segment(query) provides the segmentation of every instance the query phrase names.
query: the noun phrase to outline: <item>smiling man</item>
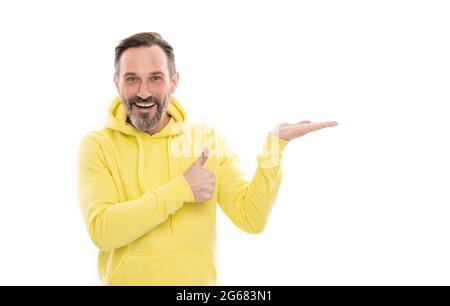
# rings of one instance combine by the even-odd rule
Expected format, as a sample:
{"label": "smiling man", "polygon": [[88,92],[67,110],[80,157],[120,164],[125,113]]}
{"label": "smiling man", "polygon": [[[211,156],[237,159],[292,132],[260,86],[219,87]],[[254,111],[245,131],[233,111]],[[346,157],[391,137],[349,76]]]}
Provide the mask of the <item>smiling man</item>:
{"label": "smiling man", "polygon": [[172,96],[178,85],[179,75],[176,70],[173,49],[159,34],[151,32],[137,34],[122,40],[115,50],[115,70],[114,81],[119,95],[112,101],[104,130],[90,132],[80,141],[78,181],[80,206],[90,237],[99,250],[98,265],[100,277],[105,285],[216,285],[215,255],[216,209],[217,203],[235,225],[249,233],[260,233],[264,228],[275,200],[281,181],[281,155],[288,142],[307,133],[327,127],[336,126],[336,122],[316,122],[302,121],[294,124],[284,123],[277,126],[267,133],[263,151],[257,156],[258,166],[252,180],[247,180],[239,167],[238,159],[219,132],[208,126],[189,121],[181,104]]}

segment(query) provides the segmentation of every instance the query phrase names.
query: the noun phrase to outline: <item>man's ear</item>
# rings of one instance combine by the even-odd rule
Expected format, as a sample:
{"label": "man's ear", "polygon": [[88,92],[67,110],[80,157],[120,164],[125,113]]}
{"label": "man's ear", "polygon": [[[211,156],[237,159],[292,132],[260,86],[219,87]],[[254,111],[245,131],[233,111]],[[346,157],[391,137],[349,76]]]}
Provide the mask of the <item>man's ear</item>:
{"label": "man's ear", "polygon": [[114,74],[113,80],[115,84],[116,88],[118,94],[120,94],[119,85],[119,76],[116,74]]}
{"label": "man's ear", "polygon": [[179,80],[179,72],[176,72],[172,78],[171,83],[171,89],[170,94],[173,94],[176,90]]}

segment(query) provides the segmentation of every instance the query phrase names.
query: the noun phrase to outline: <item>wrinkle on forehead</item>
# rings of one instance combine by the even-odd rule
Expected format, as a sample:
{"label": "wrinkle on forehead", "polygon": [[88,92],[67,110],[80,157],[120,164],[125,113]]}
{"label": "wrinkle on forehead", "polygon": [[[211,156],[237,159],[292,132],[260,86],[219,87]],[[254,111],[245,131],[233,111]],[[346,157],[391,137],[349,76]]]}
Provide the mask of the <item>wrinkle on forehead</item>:
{"label": "wrinkle on forehead", "polygon": [[157,72],[162,72],[166,75],[168,75],[167,57],[161,47],[155,45],[151,47],[145,47],[131,48],[126,50],[122,55],[119,62],[120,66],[120,70],[123,74],[129,72],[133,72],[137,74],[146,75],[151,74]]}

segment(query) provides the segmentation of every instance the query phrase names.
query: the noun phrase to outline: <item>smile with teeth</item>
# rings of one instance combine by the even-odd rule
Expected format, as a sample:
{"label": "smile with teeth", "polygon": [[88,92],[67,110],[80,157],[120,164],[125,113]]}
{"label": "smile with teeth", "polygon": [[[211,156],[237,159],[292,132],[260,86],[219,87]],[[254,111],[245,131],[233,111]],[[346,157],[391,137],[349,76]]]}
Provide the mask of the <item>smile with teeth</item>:
{"label": "smile with teeth", "polygon": [[147,108],[151,107],[156,104],[154,102],[148,103],[142,102],[139,102],[135,103],[135,104],[140,107]]}

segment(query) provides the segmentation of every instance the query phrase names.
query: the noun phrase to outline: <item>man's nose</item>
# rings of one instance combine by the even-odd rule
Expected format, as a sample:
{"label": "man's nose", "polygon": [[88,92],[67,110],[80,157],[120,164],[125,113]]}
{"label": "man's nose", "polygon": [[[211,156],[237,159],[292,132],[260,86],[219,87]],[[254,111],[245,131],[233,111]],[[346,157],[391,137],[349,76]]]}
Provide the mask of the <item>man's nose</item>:
{"label": "man's nose", "polygon": [[142,83],[137,94],[137,96],[141,98],[142,99],[147,99],[151,94],[146,84],[144,83]]}

